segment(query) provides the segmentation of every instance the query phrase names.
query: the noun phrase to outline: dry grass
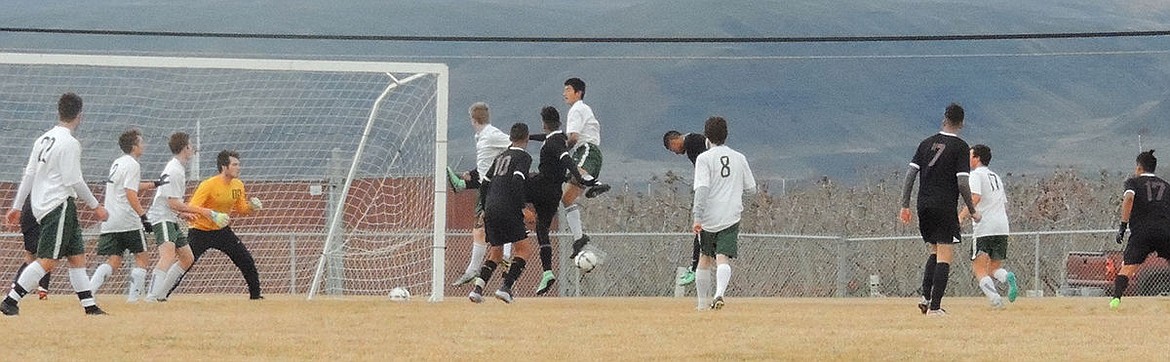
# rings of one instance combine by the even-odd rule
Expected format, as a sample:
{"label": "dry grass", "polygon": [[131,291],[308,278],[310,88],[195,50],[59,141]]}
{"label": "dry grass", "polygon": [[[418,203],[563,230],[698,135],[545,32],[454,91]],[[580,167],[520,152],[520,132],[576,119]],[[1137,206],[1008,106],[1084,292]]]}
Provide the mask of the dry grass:
{"label": "dry grass", "polygon": [[[912,299],[823,299],[731,298],[725,310],[697,312],[691,298],[524,298],[509,306],[492,299],[478,306],[455,296],[440,304],[417,300],[399,304],[379,298],[322,299],[309,302],[298,296],[274,296],[256,303],[238,295],[181,296],[167,303],[126,304],[116,296],[101,296],[109,317],[84,317],[74,297],[55,294],[49,301],[25,300],[20,317],[0,319],[5,335],[5,359],[18,360],[464,360],[938,360],[1120,360],[1164,355],[1166,335],[1170,335],[1170,298],[1126,298],[1120,311],[1109,311],[1106,298],[1061,298],[1021,299],[1002,312],[989,310],[982,298],[948,298],[945,303],[951,314],[940,319],[920,316]],[[18,343],[13,330],[25,336]]]}

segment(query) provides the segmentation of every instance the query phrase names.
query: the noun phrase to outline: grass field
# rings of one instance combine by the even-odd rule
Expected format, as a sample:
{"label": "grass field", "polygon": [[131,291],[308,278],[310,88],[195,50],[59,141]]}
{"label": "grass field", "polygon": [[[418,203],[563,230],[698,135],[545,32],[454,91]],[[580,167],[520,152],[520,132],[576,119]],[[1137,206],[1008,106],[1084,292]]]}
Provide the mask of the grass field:
{"label": "grass field", "polygon": [[1119,311],[1108,310],[1106,298],[1022,298],[1002,311],[990,310],[982,298],[946,298],[947,317],[928,318],[920,314],[910,298],[850,299],[728,298],[728,305],[721,311],[695,311],[692,298],[524,298],[509,306],[493,299],[478,306],[458,297],[436,304],[417,299],[402,304],[371,296],[307,301],[301,296],[270,295],[266,301],[248,301],[244,295],[183,295],[164,303],[127,304],[119,295],[98,296],[109,317],[85,317],[74,296],[57,294],[46,301],[26,299],[19,317],[0,318],[0,330],[22,332],[24,340],[5,335],[5,360],[577,360],[1081,360],[1158,359],[1165,355],[1170,327],[1170,298],[1126,298]]}

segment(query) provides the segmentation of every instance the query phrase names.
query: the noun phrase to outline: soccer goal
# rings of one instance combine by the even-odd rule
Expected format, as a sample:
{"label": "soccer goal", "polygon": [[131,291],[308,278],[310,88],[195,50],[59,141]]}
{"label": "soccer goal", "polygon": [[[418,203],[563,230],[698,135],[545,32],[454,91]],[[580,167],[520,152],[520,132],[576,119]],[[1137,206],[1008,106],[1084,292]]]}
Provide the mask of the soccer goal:
{"label": "soccer goal", "polygon": [[[171,155],[166,142],[174,131],[189,132],[199,152],[188,168],[188,194],[199,181],[217,173],[215,158],[220,149],[236,150],[241,154],[242,176],[249,195],[262,199],[266,208],[251,215],[234,218],[231,226],[251,250],[260,269],[263,292],[316,295],[384,295],[397,286],[439,302],[443,296],[445,233],[448,70],[445,64],[263,59],[0,53],[0,187],[0,192],[14,190],[34,138],[55,124],[57,99],[63,92],[75,92],[84,99],[83,122],[76,134],[83,144],[83,175],[100,196],[109,165],[121,152],[116,145],[119,133],[133,126],[143,130],[147,153],[140,159],[144,179],[156,178]],[[177,293],[243,293],[246,289],[238,271],[224,254],[210,250],[185,278]],[[83,228],[96,232],[97,221],[83,214]],[[154,192],[142,196],[146,206]]]}

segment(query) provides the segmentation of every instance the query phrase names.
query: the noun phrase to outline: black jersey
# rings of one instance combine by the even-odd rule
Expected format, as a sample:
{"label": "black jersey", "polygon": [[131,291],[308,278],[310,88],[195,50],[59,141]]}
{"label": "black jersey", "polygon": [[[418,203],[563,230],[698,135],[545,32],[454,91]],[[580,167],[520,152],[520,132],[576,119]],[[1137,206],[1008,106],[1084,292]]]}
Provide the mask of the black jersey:
{"label": "black jersey", "polygon": [[684,137],[683,148],[685,153],[692,163],[695,164],[698,156],[707,149],[706,139],[704,135],[697,133],[689,133]]}
{"label": "black jersey", "polygon": [[1152,174],[1148,173],[1125,180],[1125,192],[1133,192],[1133,203],[1129,223],[1133,230],[1144,230],[1154,226],[1164,228],[1170,227],[1170,190],[1166,190],[1170,187],[1166,181]]}
{"label": "black jersey", "polygon": [[540,149],[538,170],[540,176],[534,181],[544,184],[554,184],[558,185],[568,181],[568,176],[570,171],[576,168],[575,164],[572,160],[567,144],[567,137],[563,132],[555,131],[547,134]]}
{"label": "black jersey", "polygon": [[488,170],[488,182],[485,201],[485,218],[493,215],[504,216],[520,215],[526,199],[526,177],[532,162],[531,156],[522,148],[510,147],[505,151],[497,156]]}
{"label": "black jersey", "polygon": [[954,134],[940,132],[924,140],[919,146],[910,166],[919,170],[920,182],[917,204],[918,209],[931,208],[939,208],[949,210],[955,210],[958,206],[959,191],[958,184],[958,176],[968,176],[970,171],[968,144]]}

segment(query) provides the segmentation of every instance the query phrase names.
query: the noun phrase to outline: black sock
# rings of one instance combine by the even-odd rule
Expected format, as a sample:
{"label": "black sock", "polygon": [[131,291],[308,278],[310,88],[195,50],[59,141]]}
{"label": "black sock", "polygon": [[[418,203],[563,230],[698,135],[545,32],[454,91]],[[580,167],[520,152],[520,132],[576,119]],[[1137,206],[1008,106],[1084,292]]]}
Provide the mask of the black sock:
{"label": "black sock", "polygon": [[690,267],[690,271],[693,272],[696,270],[697,266],[700,256],[700,241],[698,236],[696,235],[693,242],[692,258],[692,262]]}
{"label": "black sock", "polygon": [[936,310],[940,309],[941,301],[946,289],[949,277],[950,263],[940,262],[935,265],[933,284],[930,301],[930,310]]}
{"label": "black sock", "polygon": [[552,268],[552,249],[551,245],[541,245],[539,255],[542,266],[542,271],[550,271]]}
{"label": "black sock", "polygon": [[50,281],[51,273],[47,272],[42,278],[39,283],[40,287],[45,289],[48,290]]}
{"label": "black sock", "polygon": [[503,286],[504,289],[511,289],[515,282],[519,277],[525,267],[526,263],[525,259],[518,257],[513,257],[513,261],[508,271],[504,277]]}
{"label": "black sock", "polygon": [[1129,279],[1127,275],[1119,274],[1115,278],[1114,283],[1113,294],[1112,292],[1113,298],[1121,298],[1123,293],[1128,286]]}
{"label": "black sock", "polygon": [[930,254],[924,267],[924,273],[922,281],[922,294],[925,300],[930,300],[932,297],[932,289],[937,262],[937,254]]}
{"label": "black sock", "polygon": [[485,260],[481,268],[479,277],[483,280],[485,284],[489,281],[497,266],[497,262],[490,260]]}

